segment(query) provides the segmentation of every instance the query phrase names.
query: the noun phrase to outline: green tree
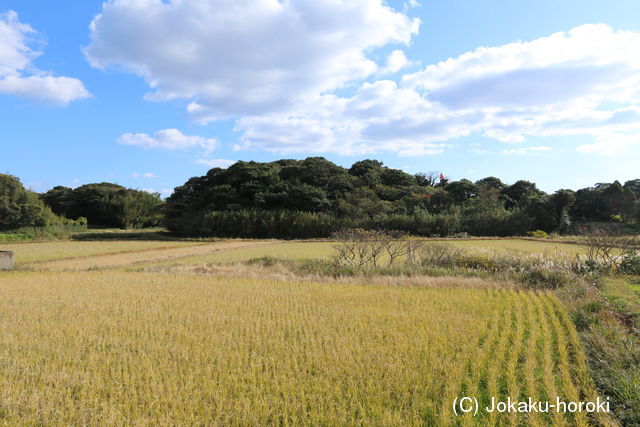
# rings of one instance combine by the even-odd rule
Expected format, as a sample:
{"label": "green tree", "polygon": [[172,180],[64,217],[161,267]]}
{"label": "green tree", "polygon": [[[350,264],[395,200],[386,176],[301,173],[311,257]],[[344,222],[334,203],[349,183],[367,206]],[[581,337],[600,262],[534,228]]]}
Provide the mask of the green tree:
{"label": "green tree", "polygon": [[96,183],[84,185],[72,190],[65,187],[56,187],[44,194],[41,198],[58,213],[72,219],[86,218],[90,226],[128,228],[137,228],[157,226],[162,223],[162,208],[164,203],[158,194],[150,194],[143,191],[128,189],[119,185],[110,183]]}
{"label": "green tree", "polygon": [[19,179],[13,176],[4,174],[0,174],[0,229],[7,230],[23,227],[44,227],[50,225],[59,221],[55,214],[41,201],[37,194],[24,188]]}
{"label": "green tree", "polygon": [[504,188],[501,192],[506,208],[524,207],[530,197],[544,194],[536,186],[536,184],[525,180],[519,180],[513,184]]}
{"label": "green tree", "polygon": [[477,186],[470,181],[466,179],[451,182],[444,187],[446,191],[450,194],[456,204],[461,204],[472,198],[477,197],[479,190]]}

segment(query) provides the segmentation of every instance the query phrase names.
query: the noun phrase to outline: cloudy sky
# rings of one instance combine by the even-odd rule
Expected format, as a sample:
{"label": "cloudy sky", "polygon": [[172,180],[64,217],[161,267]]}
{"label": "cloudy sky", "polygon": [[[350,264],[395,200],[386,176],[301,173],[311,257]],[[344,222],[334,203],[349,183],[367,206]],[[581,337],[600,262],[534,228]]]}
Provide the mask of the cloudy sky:
{"label": "cloudy sky", "polygon": [[107,181],[166,194],[192,176],[203,175],[211,166],[225,167],[237,160],[265,161],[321,155],[345,167],[362,158],[375,158],[408,172],[441,171],[453,179],[497,176],[506,181],[533,179],[546,191],[587,186],[597,182],[640,178],[640,4],[635,0],[540,0],[536,1],[460,0],[97,0],[1,0],[0,15],[0,172],[12,173],[38,192],[55,186]]}

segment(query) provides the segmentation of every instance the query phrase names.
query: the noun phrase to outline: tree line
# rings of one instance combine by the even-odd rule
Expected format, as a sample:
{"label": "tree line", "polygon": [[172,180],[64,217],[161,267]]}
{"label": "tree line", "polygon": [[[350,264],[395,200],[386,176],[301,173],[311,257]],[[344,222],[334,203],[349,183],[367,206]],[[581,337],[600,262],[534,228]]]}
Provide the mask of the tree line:
{"label": "tree line", "polygon": [[328,236],[334,231],[346,228],[355,228],[397,231],[426,236],[434,235],[445,236],[460,233],[482,236],[521,235],[534,230],[563,233],[574,232],[576,222],[612,221],[636,224],[640,218],[640,180],[597,185],[577,191],[562,189],[550,195],[537,188],[535,183],[523,180],[508,184],[495,177],[487,177],[474,182],[466,179],[451,181],[434,172],[411,175],[375,160],[357,161],[348,170],[320,157],[311,157],[304,160],[281,160],[266,163],[252,162],[238,162],[227,169],[213,168],[204,176],[191,178],[168,198],[165,209],[165,224],[171,232],[181,235],[299,238]]}
{"label": "tree line", "polygon": [[310,157],[304,160],[285,159],[272,162],[238,162],[226,169],[213,168],[203,176],[191,178],[164,201],[157,195],[109,183],[88,184],[74,189],[58,186],[43,194],[37,194],[25,189],[17,178],[0,174],[0,228],[5,230],[25,226],[44,226],[62,221],[86,221],[95,227],[140,228],[164,225],[175,235],[190,236],[306,238],[325,237],[338,230],[353,228],[401,232],[425,236],[446,236],[461,233],[482,236],[522,235],[534,230],[572,234],[578,225],[587,222],[612,222],[636,224],[640,221],[640,179],[626,182],[602,183],[575,191],[564,189],[548,194],[538,188],[535,183],[523,180],[508,184],[495,177],[488,177],[473,182],[466,179],[452,181],[435,172],[409,174],[374,160],[360,160],[348,168],[343,168],[321,157]]}
{"label": "tree line", "polygon": [[43,194],[39,194],[25,188],[18,178],[10,175],[0,174],[0,231],[4,231],[35,227],[40,228],[63,226],[84,226],[88,224],[95,227],[138,228],[158,226],[162,224],[162,211],[164,204],[159,195],[126,188],[115,184],[107,183],[88,184],[74,189],[58,186]]}

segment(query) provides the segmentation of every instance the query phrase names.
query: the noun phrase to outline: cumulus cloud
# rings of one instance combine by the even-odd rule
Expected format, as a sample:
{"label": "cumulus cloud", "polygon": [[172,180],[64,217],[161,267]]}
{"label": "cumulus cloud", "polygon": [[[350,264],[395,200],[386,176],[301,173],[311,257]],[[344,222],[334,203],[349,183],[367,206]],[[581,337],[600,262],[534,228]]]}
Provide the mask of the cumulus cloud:
{"label": "cumulus cloud", "polygon": [[[292,153],[307,142],[305,149],[312,143],[314,150],[346,154],[391,151],[401,154],[437,154],[458,137],[476,134],[508,144],[521,144],[529,137],[558,137],[579,135],[591,137],[595,142],[575,148],[584,153],[612,154],[635,146],[640,129],[640,58],[628,53],[640,51],[640,33],[614,30],[605,25],[586,25],[531,41],[479,49],[425,68],[418,72],[403,76],[399,84],[386,80],[363,84],[349,97],[321,95],[301,109],[290,113],[245,117],[237,121],[236,130],[241,132],[241,148],[268,149]],[[502,154],[528,154],[546,152],[550,147],[506,148]]]}
{"label": "cumulus cloud", "polygon": [[275,114],[264,116],[245,117],[237,121],[235,130],[241,133],[240,143],[235,149],[264,150],[285,153],[312,152],[316,153],[333,152],[344,155],[372,154],[382,151],[392,151],[401,155],[434,154],[442,152],[447,145],[442,142],[454,135],[462,136],[469,133],[463,124],[451,118],[447,121],[442,119],[440,110],[415,91],[399,88],[394,81],[386,80],[363,84],[351,98],[344,98],[331,95],[318,96],[295,114]]}
{"label": "cumulus cloud", "polygon": [[400,50],[394,50],[388,55],[385,67],[382,69],[381,74],[392,74],[396,73],[405,68],[413,64],[408,59],[404,51]]}
{"label": "cumulus cloud", "polygon": [[68,77],[56,77],[44,71],[39,70],[33,65],[33,61],[43,53],[33,46],[38,44],[38,33],[30,26],[21,22],[16,12],[11,11],[0,14],[0,93],[21,97],[28,98],[59,105],[66,105],[73,101],[89,97],[90,95],[80,80]]}
{"label": "cumulus cloud", "polygon": [[191,101],[188,110],[193,117],[204,122],[218,119],[283,111],[304,102],[307,97],[339,88],[351,81],[374,75],[380,67],[366,55],[372,49],[392,43],[409,43],[412,36],[418,32],[420,22],[392,9],[381,0],[353,0],[346,2],[331,0],[240,0],[232,1],[210,0],[112,0],[105,3],[101,13],[91,22],[91,44],[84,50],[93,67],[104,68],[115,66],[142,76],[153,90],[147,97],[155,100],[185,99]]}
{"label": "cumulus cloud", "polygon": [[153,135],[142,133],[126,133],[119,137],[118,142],[124,145],[130,145],[140,147],[146,149],[163,149],[172,151],[193,148],[198,148],[203,149],[205,153],[210,153],[220,144],[216,138],[207,138],[200,136],[187,136],[177,129],[166,129],[157,132]]}
{"label": "cumulus cloud", "polygon": [[565,102],[584,97],[594,100],[614,97],[623,99],[629,96],[624,90],[639,80],[640,60],[628,54],[640,45],[640,34],[626,31],[615,32],[604,24],[579,26],[567,32],[561,32],[529,42],[518,42],[496,47],[478,49],[428,67],[417,73],[403,77],[404,85],[427,90],[430,99],[451,108],[480,108],[484,107],[515,108],[542,106]]}
{"label": "cumulus cloud", "polygon": [[[382,65],[367,57],[374,49],[398,43],[408,45],[421,24],[405,12],[420,5],[417,1],[407,1],[404,13],[393,9],[381,0],[291,0],[287,1],[267,0],[109,0],[91,23],[91,42],[84,52],[93,66],[101,68],[116,67],[144,77],[151,89],[147,99],[160,100],[183,99],[192,118],[201,122],[233,118],[239,136],[235,150],[263,150],[281,153],[330,152],[348,155],[387,151],[405,155],[428,155],[441,153],[463,136],[476,135],[510,144],[503,154],[543,153],[542,146],[523,148],[510,146],[524,143],[531,137],[585,136],[593,140],[575,149],[585,153],[613,153],[633,147],[640,130],[640,57],[631,53],[640,51],[640,32],[616,31],[604,24],[580,26],[533,40],[480,48],[401,76],[397,74],[411,64],[403,50],[394,49]],[[218,141],[196,142],[173,129],[174,135],[125,134],[120,142],[150,148],[216,147]]]}

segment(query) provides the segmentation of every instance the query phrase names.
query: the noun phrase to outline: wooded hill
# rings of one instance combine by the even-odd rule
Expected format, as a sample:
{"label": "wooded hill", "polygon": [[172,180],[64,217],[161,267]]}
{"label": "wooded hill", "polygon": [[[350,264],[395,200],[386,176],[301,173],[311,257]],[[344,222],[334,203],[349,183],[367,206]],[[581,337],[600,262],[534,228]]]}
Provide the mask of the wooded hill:
{"label": "wooded hill", "polygon": [[509,185],[492,176],[473,182],[467,180],[451,181],[440,178],[438,173],[423,173],[411,175],[399,170],[386,167],[377,160],[356,161],[348,170],[320,157],[311,157],[304,160],[281,160],[267,163],[239,162],[226,169],[213,168],[205,176],[192,178],[174,191],[165,208],[165,223],[172,232],[182,235],[257,237],[323,237],[340,228],[362,228],[400,231],[416,235],[450,235],[458,233],[499,236],[524,234],[532,230],[564,233],[571,232],[574,221],[611,221],[636,223],[640,214],[640,180],[628,181],[624,186],[617,182],[574,191],[561,189],[550,196],[528,181],[518,181]]}

